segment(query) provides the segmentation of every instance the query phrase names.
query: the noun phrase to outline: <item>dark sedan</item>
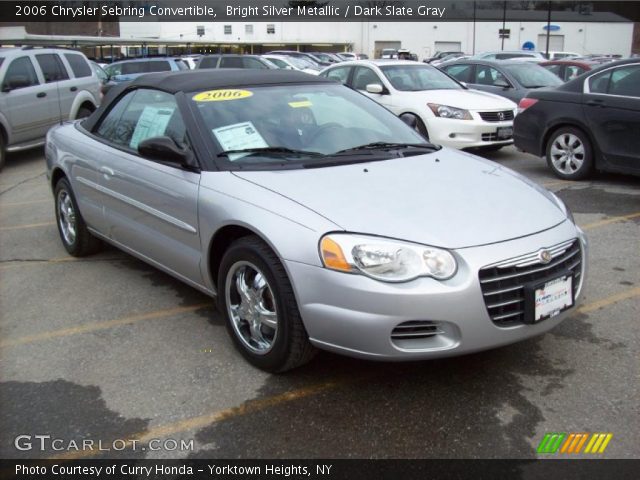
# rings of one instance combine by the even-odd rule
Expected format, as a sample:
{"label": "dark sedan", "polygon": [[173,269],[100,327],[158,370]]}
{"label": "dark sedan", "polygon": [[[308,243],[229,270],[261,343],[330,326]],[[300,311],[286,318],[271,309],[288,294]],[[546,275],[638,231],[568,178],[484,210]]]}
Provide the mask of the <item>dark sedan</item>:
{"label": "dark sedan", "polygon": [[606,64],[555,89],[533,91],[519,103],[520,111],[514,122],[514,144],[520,149],[538,156],[546,156],[548,164],[557,176],[564,179],[575,180],[586,178],[594,169],[640,175],[640,59],[630,59]]}
{"label": "dark sedan", "polygon": [[517,103],[532,90],[537,88],[558,86],[564,83],[557,76],[535,63],[519,60],[504,60],[500,61],[480,60],[472,60],[468,59],[438,67],[457,80],[465,83],[471,88],[488,92],[503,96]]}
{"label": "dark sedan", "polygon": [[558,76],[562,80],[566,82],[578,77],[578,76],[599,66],[601,64],[584,60],[566,59],[568,60],[557,60],[539,63],[539,65]]}

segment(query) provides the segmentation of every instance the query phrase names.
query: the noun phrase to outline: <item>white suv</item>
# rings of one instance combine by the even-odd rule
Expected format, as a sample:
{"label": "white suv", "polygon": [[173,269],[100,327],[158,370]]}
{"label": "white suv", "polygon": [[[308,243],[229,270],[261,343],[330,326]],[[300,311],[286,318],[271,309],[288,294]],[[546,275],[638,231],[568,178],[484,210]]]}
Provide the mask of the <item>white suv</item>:
{"label": "white suv", "polygon": [[19,48],[0,49],[0,169],[4,166],[6,153],[43,145],[47,130],[52,126],[62,122],[87,116],[96,109],[100,101],[100,81],[84,55],[76,50],[23,47]]}

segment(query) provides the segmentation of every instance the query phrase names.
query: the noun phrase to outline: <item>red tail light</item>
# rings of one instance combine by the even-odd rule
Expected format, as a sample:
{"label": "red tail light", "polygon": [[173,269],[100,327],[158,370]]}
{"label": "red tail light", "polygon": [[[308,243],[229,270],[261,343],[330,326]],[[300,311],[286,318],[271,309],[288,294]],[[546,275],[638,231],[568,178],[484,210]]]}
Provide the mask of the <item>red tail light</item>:
{"label": "red tail light", "polygon": [[523,111],[537,103],[538,101],[537,99],[529,98],[525,98],[527,97],[521,99],[519,103],[518,108],[519,113],[523,112]]}

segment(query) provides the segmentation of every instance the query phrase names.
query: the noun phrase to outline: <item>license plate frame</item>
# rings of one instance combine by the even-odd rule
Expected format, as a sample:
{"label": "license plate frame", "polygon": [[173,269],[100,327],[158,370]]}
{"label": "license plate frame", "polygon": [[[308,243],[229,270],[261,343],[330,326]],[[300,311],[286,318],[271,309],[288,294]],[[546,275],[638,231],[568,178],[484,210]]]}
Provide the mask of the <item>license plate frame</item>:
{"label": "license plate frame", "polygon": [[531,282],[525,286],[525,309],[524,322],[530,324],[536,324],[553,317],[575,306],[574,289],[575,278],[571,271],[567,270],[548,277],[539,281]]}
{"label": "license plate frame", "polygon": [[513,127],[511,126],[508,126],[504,127],[497,127],[496,134],[497,139],[500,140],[508,140],[512,138],[513,136]]}

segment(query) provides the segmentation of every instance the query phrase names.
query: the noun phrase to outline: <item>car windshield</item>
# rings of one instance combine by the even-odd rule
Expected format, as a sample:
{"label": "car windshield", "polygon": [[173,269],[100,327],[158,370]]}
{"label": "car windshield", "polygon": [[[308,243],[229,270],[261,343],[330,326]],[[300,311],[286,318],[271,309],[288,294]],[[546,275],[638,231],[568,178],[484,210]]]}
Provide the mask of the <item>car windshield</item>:
{"label": "car windshield", "polygon": [[335,164],[348,163],[352,158],[344,151],[364,146],[385,144],[387,150],[359,150],[352,155],[368,157],[375,155],[386,158],[395,157],[387,143],[431,146],[419,134],[386,109],[362,95],[342,85],[324,84],[301,84],[296,85],[251,87],[194,92],[187,94],[196,110],[199,120],[221,151],[221,156],[236,165],[250,165],[274,168],[285,167],[285,163],[301,164],[326,161],[329,156]]}
{"label": "car windshield", "polygon": [[309,60],[299,57],[289,57],[288,59],[291,64],[292,64],[296,67],[301,69],[310,68],[314,68],[315,64],[313,63]]}
{"label": "car windshield", "polygon": [[436,68],[425,65],[388,65],[379,67],[395,89],[402,91],[419,91],[445,89],[462,89],[462,86]]}
{"label": "car windshield", "polygon": [[507,65],[503,66],[524,88],[534,88],[563,85],[563,81],[550,71],[536,64],[526,63],[521,64]]}

